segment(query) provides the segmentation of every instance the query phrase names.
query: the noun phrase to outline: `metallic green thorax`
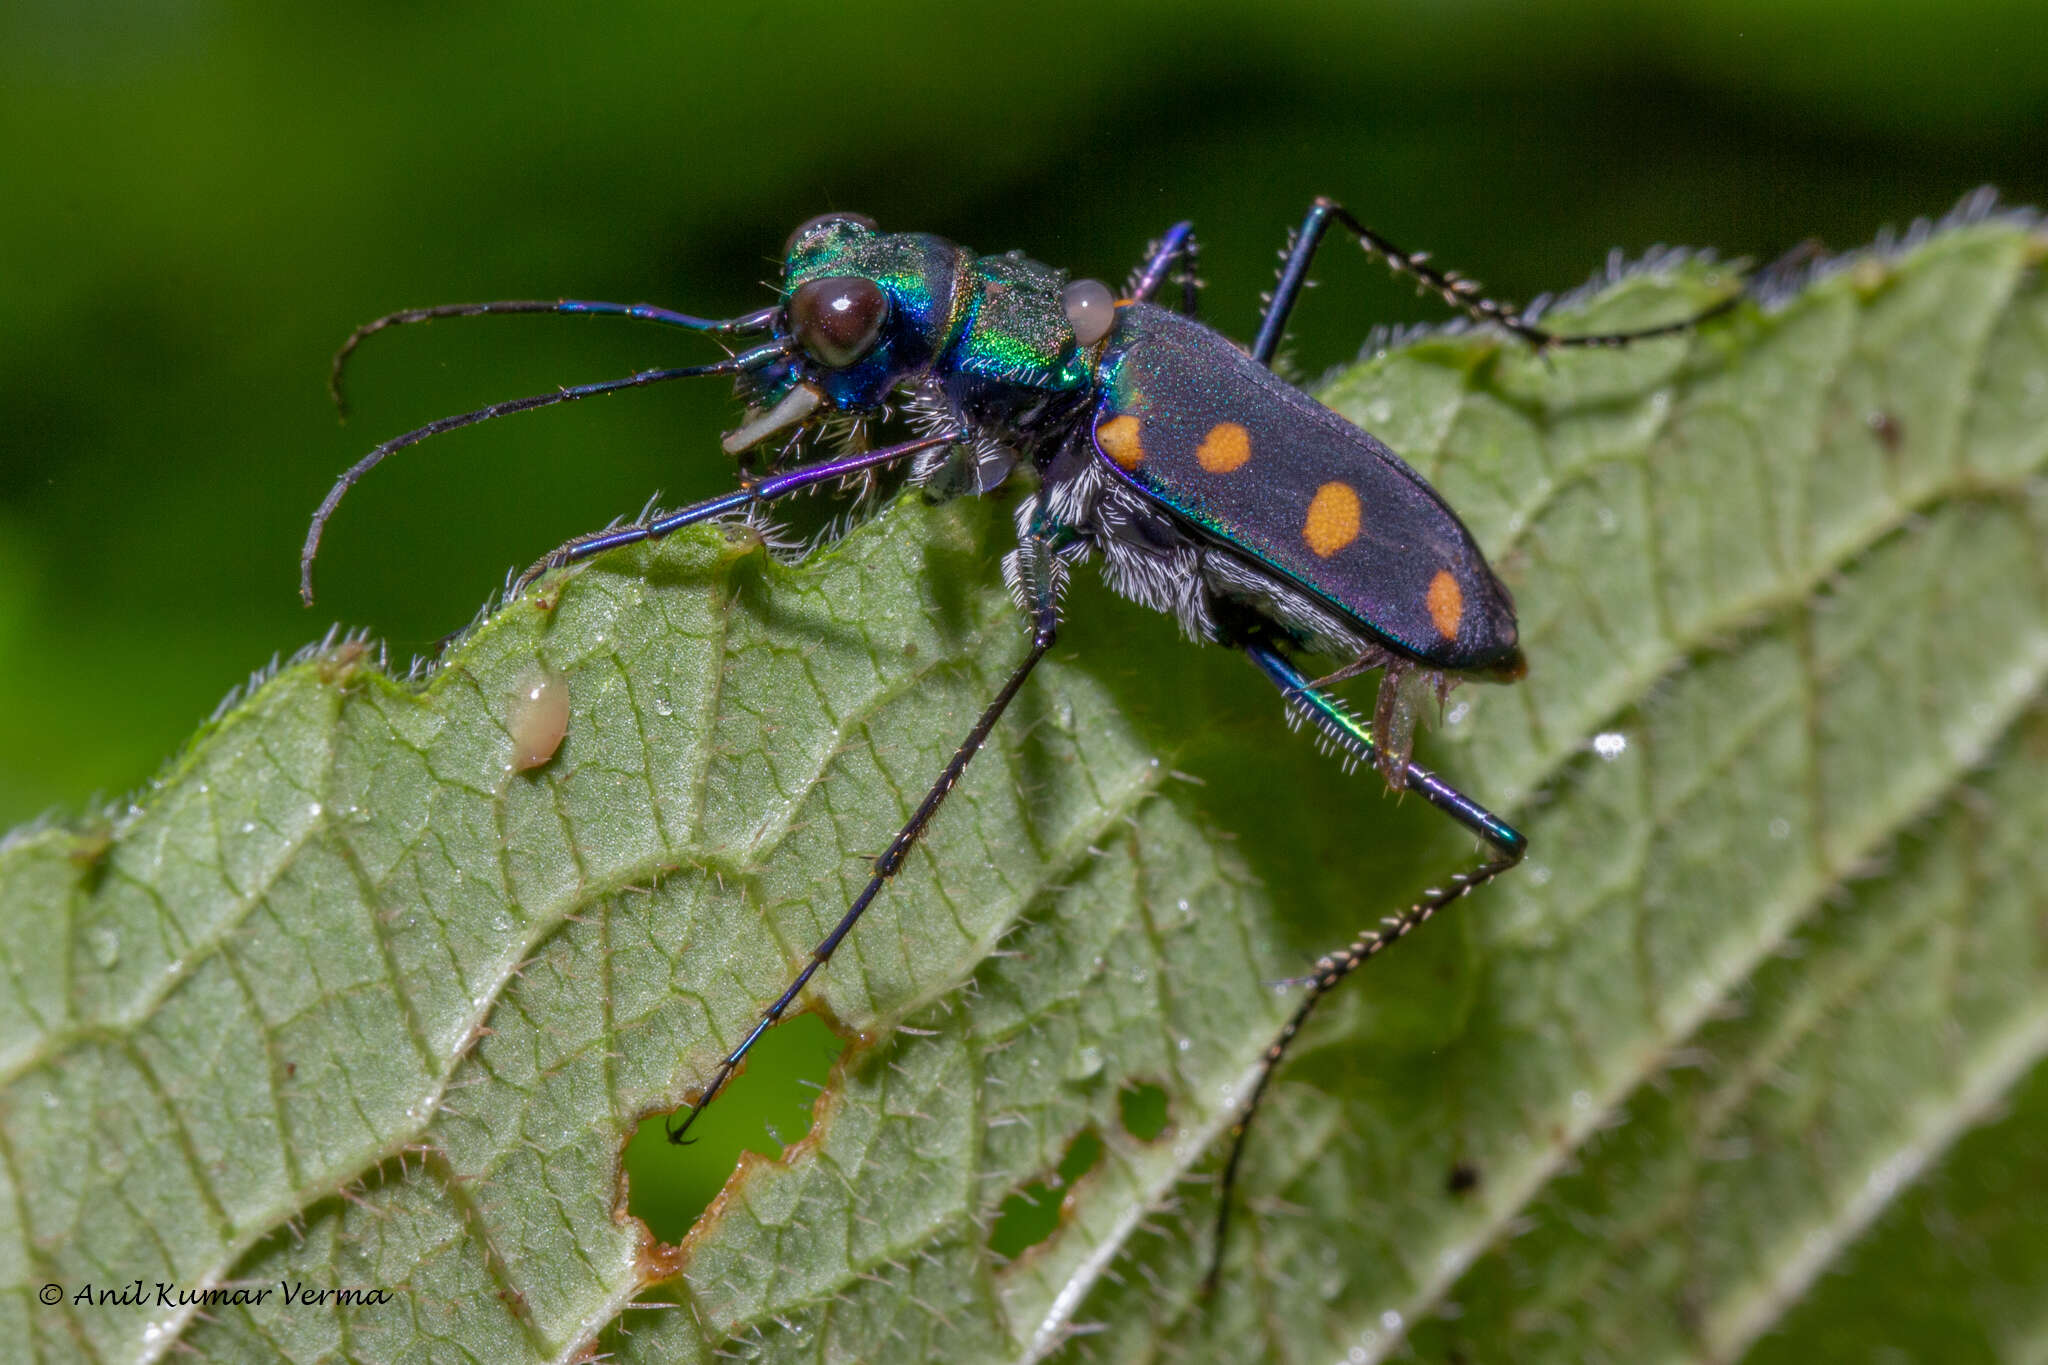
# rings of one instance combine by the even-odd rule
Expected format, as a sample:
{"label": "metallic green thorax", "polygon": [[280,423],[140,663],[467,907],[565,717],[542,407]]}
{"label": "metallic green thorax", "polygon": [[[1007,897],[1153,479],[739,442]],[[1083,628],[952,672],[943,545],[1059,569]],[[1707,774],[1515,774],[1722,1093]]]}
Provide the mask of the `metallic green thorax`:
{"label": "metallic green thorax", "polygon": [[959,372],[989,380],[1047,390],[1070,392],[1087,387],[1093,380],[1095,354],[1079,348],[1060,295],[1068,280],[1066,272],[1055,270],[1016,253],[975,259],[968,272],[973,283],[961,331],[948,356],[949,366]]}
{"label": "metallic green thorax", "polygon": [[853,221],[825,221],[792,243],[785,265],[784,288],[790,293],[811,280],[855,275],[874,281],[889,297],[890,311],[880,343],[859,364],[843,370],[796,374],[821,388],[841,412],[878,405],[898,383],[917,374],[935,372],[990,384],[1068,393],[1084,391],[1093,381],[1095,353],[1078,345],[1061,300],[1067,275],[1016,253],[983,258],[931,234],[884,234]]}

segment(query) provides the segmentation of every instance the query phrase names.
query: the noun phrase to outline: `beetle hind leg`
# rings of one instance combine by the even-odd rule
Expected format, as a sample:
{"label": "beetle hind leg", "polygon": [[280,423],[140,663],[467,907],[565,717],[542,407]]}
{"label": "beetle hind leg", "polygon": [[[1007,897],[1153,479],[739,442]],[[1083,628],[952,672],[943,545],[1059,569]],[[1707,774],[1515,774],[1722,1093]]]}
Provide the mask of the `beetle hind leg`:
{"label": "beetle hind leg", "polygon": [[[1433,918],[1439,912],[1522,861],[1527,842],[1519,832],[1426,769],[1404,761],[1406,785],[1480,837],[1490,849],[1478,863],[1335,950],[1320,957],[1308,977],[1308,991],[1264,1053],[1256,1079],[1231,1132],[1231,1145],[1221,1178],[1211,1261],[1204,1285],[1212,1292],[1218,1279],[1237,1182],[1250,1126],[1288,1049],[1324,997],[1352,973]],[[1244,644],[1247,654],[1282,692],[1293,717],[1308,724],[1347,760],[1378,766],[1378,746],[1371,731],[1354,718],[1335,699],[1317,690],[1286,658],[1268,646],[1257,642]]]}
{"label": "beetle hind leg", "polygon": [[1519,309],[1486,296],[1474,280],[1432,266],[1426,253],[1406,252],[1365,225],[1339,202],[1318,196],[1293,237],[1250,354],[1255,361],[1270,366],[1292,311],[1306,285],[1309,266],[1333,223],[1350,233],[1369,257],[1386,265],[1395,274],[1405,276],[1476,322],[1495,325],[1537,347],[1618,347],[1640,340],[1683,333],[1733,307],[1740,293],[1681,321],[1620,333],[1561,335],[1531,323]]}

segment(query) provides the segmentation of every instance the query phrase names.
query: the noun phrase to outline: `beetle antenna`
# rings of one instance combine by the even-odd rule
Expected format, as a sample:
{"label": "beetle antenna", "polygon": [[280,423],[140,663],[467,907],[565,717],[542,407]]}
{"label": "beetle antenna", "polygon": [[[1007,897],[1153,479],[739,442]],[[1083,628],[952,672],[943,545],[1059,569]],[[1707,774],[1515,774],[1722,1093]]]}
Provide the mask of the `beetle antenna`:
{"label": "beetle antenna", "polygon": [[441,318],[505,314],[550,313],[626,317],[713,335],[751,335],[770,330],[775,309],[764,309],[732,319],[705,319],[644,303],[624,304],[599,301],[565,299],[561,300],[514,300],[448,305],[396,311],[359,326],[349,335],[330,361],[329,391],[339,416],[345,421],[349,411],[344,390],[344,372],[353,353],[369,336],[391,327],[430,321]]}
{"label": "beetle antenna", "polygon": [[676,379],[742,373],[790,353],[795,343],[780,339],[715,363],[698,366],[644,370],[620,379],[568,387],[549,393],[499,402],[474,411],[439,419],[378,445],[339,477],[312,518],[301,555],[301,597],[308,606],[313,603],[312,568],[326,525],[349,489],[389,455],[439,434],[503,416]]}

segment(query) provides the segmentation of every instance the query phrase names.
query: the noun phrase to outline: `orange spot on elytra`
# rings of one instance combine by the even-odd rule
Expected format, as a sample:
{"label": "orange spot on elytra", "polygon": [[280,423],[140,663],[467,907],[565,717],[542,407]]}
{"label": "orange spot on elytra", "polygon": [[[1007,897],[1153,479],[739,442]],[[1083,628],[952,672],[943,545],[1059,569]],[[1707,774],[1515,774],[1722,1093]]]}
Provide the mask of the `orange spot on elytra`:
{"label": "orange spot on elytra", "polygon": [[1312,499],[1303,525],[1303,536],[1311,550],[1319,556],[1327,558],[1353,542],[1359,534],[1361,521],[1361,505],[1357,493],[1348,484],[1332,481],[1322,485]]}
{"label": "orange spot on elytra", "polygon": [[1127,471],[1135,471],[1146,456],[1140,439],[1139,418],[1125,413],[1098,425],[1095,434],[1100,448],[1112,461]]}
{"label": "orange spot on elytra", "polygon": [[1440,569],[1432,579],[1427,592],[1426,603],[1430,615],[1439,632],[1446,641],[1455,640],[1462,619],[1463,609],[1462,591],[1455,577],[1447,570]]}
{"label": "orange spot on elytra", "polygon": [[1249,434],[1241,424],[1226,421],[1214,425],[1205,436],[1196,451],[1197,460],[1205,471],[1218,474],[1232,472],[1244,465],[1251,457]]}

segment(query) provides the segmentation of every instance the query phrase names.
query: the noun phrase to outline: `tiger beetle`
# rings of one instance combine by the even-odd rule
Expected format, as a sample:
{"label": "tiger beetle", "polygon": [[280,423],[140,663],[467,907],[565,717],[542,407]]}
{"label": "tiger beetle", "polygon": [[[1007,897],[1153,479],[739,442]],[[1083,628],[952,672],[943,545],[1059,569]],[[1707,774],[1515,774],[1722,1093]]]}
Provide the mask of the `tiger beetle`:
{"label": "tiger beetle", "polygon": [[[1512,598],[1446,500],[1380,441],[1274,374],[1272,362],[1317,250],[1334,224],[1376,259],[1469,317],[1538,347],[1606,347],[1685,331],[1734,301],[1678,322],[1624,333],[1557,335],[1380,237],[1339,204],[1319,197],[1292,238],[1256,337],[1246,349],[1197,320],[1196,242],[1190,223],[1173,226],[1118,295],[1099,280],[1070,278],[1017,252],[985,257],[928,233],[886,233],[861,214],[825,214],[800,225],[785,243],[780,301],[734,319],[704,319],[649,305],[567,300],[459,304],[394,313],[358,328],[334,357],[334,399],[349,355],[370,334],[394,325],[478,314],[550,313],[622,316],[754,344],[714,364],[660,369],[509,401],[437,421],[377,446],[339,479],[312,519],[301,561],[304,600],[323,530],[345,492],[388,455],[437,434],[513,413],[688,377],[729,374],[748,408],[723,443],[729,455],[770,454],[727,495],[569,540],[524,573],[515,593],[542,573],[705,521],[747,515],[780,497],[896,466],[929,495],[987,494],[1022,473],[1030,489],[1016,512],[1018,546],[1003,558],[1004,578],[1029,622],[1029,646],[834,927],[714,1072],[669,1138],[677,1143],[833,954],[901,864],[1058,634],[1062,593],[1071,567],[1095,556],[1111,589],[1176,618],[1187,636],[1242,651],[1279,691],[1294,725],[1306,724],[1349,764],[1373,764],[1393,789],[1411,789],[1484,841],[1478,863],[1315,962],[1304,996],[1271,1045],[1234,1125],[1221,1183],[1208,1283],[1215,1283],[1248,1127],[1285,1052],[1323,997],[1361,965],[1524,857],[1525,836],[1408,756],[1413,696],[1466,679],[1510,681],[1524,673]],[[1353,715],[1327,686],[1375,667],[1383,671],[1371,723]],[[874,448],[867,439],[871,424],[900,412],[912,438]],[[1295,660],[1304,653],[1342,660],[1336,672],[1312,681]],[[802,452],[835,431],[846,449],[810,460]]]}

